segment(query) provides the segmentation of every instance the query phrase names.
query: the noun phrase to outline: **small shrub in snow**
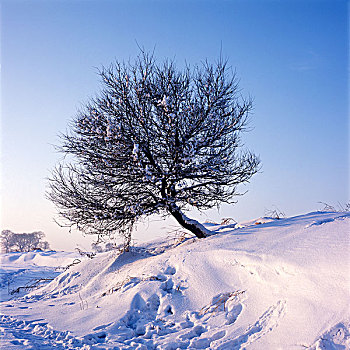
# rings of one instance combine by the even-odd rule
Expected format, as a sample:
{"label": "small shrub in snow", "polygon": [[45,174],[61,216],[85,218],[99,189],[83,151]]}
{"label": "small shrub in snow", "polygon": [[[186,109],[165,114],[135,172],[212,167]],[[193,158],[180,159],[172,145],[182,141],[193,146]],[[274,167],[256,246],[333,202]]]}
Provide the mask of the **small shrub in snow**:
{"label": "small shrub in snow", "polygon": [[232,218],[222,218],[221,221],[222,222],[219,224],[224,225],[236,224],[237,222]]}
{"label": "small shrub in snow", "polygon": [[96,253],[109,252],[107,251],[117,250],[121,252],[125,251],[124,250],[124,246],[122,245],[117,245],[113,242],[108,242],[103,244],[103,242],[95,242],[91,244],[91,246],[92,250]]}
{"label": "small shrub in snow", "polygon": [[76,247],[75,249],[82,257],[86,257],[85,256],[91,259],[93,259],[96,254],[95,252],[90,252],[84,251],[78,247]]}
{"label": "small shrub in snow", "polygon": [[101,244],[96,242],[92,243],[91,246],[92,250],[96,253],[102,253],[104,250]]}
{"label": "small shrub in snow", "polygon": [[334,206],[324,202],[317,202],[323,205],[323,208],[319,211],[330,212],[345,212],[350,211],[350,202],[349,202],[344,205],[343,205],[339,202],[338,201],[337,206]]}
{"label": "small shrub in snow", "polygon": [[269,210],[265,210],[265,216],[270,218],[280,220],[278,219],[284,218],[286,217],[285,213],[280,210],[277,208]]}

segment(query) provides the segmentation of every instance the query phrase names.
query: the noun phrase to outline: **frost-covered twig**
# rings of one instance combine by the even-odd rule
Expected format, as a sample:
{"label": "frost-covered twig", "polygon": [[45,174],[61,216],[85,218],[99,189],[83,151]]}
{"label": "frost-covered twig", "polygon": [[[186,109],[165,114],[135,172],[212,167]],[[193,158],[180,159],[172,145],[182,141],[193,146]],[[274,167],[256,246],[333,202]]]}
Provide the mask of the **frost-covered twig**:
{"label": "frost-covered twig", "polygon": [[85,257],[85,256],[91,259],[93,259],[95,257],[96,253],[94,252],[88,252],[84,251],[78,247],[77,247],[74,249],[78,251],[77,252],[82,256]]}
{"label": "frost-covered twig", "polygon": [[80,302],[79,306],[80,304],[80,309],[83,310],[85,310],[85,305],[87,310],[88,308],[88,304],[87,300],[84,301],[81,296],[79,292],[78,296],[79,295]]}
{"label": "frost-covered twig", "polygon": [[65,271],[69,269],[69,268],[78,264],[82,261],[81,260],[76,258],[76,259],[73,260],[73,262],[64,267],[57,267],[56,270],[61,270]]}
{"label": "frost-covered twig", "polygon": [[275,209],[267,210],[265,210],[265,212],[264,216],[271,217],[269,218],[280,220],[278,219],[284,218],[286,217],[285,213],[280,210],[276,207]]}
{"label": "frost-covered twig", "polygon": [[141,282],[148,281],[155,281],[164,282],[165,280],[166,279],[161,276],[151,275],[152,276],[142,277],[137,277],[129,276],[125,279],[124,280],[119,282],[107,291],[101,294],[102,298],[103,297],[107,295],[113,294],[113,293],[118,291],[128,284],[132,284],[135,285]]}
{"label": "frost-covered twig", "polygon": [[334,206],[324,202],[320,201],[318,203],[322,204],[324,207],[319,211],[332,212],[343,212],[350,211],[350,202],[346,203],[344,207],[340,202],[337,203],[337,207]]}
{"label": "frost-covered twig", "polygon": [[237,221],[230,217],[228,218],[222,218],[221,221],[220,225],[225,225],[236,224],[237,222]]}
{"label": "frost-covered twig", "polygon": [[10,292],[11,296],[12,295],[16,293],[19,293],[21,289],[26,290],[38,288],[42,286],[41,284],[44,283],[50,282],[55,278],[41,278],[37,280],[35,280],[35,282],[31,284],[27,284],[26,286],[20,286]]}

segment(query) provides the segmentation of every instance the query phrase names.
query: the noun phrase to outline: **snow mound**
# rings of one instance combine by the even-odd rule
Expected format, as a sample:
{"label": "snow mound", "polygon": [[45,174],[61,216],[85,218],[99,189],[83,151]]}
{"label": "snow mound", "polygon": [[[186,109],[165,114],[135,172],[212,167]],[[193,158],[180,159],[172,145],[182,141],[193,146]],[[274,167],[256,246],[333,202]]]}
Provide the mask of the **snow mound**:
{"label": "snow mound", "polygon": [[26,266],[30,265],[45,266],[54,267],[65,266],[72,262],[76,258],[81,257],[75,252],[67,252],[45,251],[33,251],[29,252],[22,253],[18,252],[1,254],[1,265],[5,266],[9,265]]}
{"label": "snow mound", "polygon": [[2,317],[1,322],[6,346],[17,345],[30,348],[34,344],[48,344],[46,348],[77,349],[302,349],[349,349],[350,338],[349,277],[349,213],[326,213],[317,212],[297,217],[282,219],[261,218],[242,225],[207,225],[215,234],[203,240],[189,239],[182,241],[156,241],[135,247],[128,253],[109,252],[98,254],[95,258],[82,261],[56,276],[50,283],[15,300],[6,301],[1,304]]}
{"label": "snow mound", "polygon": [[69,265],[80,261],[81,257],[77,253],[71,252],[61,252],[49,251],[45,252],[41,251],[31,251],[33,252],[17,253],[19,252],[11,253],[1,254],[0,259],[1,263],[0,272],[0,296],[2,301],[12,299],[24,295],[33,289],[47,283],[58,275],[69,266]]}

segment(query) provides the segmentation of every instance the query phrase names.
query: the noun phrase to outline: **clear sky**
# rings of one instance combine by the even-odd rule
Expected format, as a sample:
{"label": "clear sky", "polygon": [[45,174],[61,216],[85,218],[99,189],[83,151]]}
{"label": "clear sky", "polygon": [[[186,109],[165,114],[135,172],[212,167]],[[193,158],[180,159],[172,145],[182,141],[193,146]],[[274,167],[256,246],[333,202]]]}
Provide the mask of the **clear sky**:
{"label": "clear sky", "polygon": [[[200,219],[228,217],[241,221],[264,215],[265,210],[278,208],[289,216],[320,209],[319,200],[335,205],[339,202],[344,205],[349,199],[348,182],[348,45],[349,13],[347,1],[334,0],[246,1],[203,0],[194,1],[140,0],[110,1],[96,0],[76,1],[52,0],[32,1],[2,0],[1,5],[1,174],[2,219],[1,227],[17,232],[44,231],[52,247],[58,249],[73,249],[77,242],[88,249],[90,241],[57,226],[53,221],[55,210],[50,202],[44,198],[50,171],[60,158],[52,145],[58,143],[58,133],[64,131],[79,107],[98,92],[100,84],[96,69],[117,60],[127,60],[138,55],[138,44],[148,50],[154,50],[159,61],[167,57],[175,58],[180,67],[186,61],[193,64],[207,58],[212,61],[218,58],[221,46],[223,55],[237,71],[243,94],[254,97],[255,110],[251,120],[252,131],[244,135],[245,145],[261,157],[262,169],[242,191],[248,190],[247,195],[238,198],[236,206],[223,206],[220,212],[210,211],[205,215],[191,214]],[[151,236],[170,231],[161,222],[148,227],[147,234]],[[137,237],[145,236],[140,233],[144,228],[138,230]]]}

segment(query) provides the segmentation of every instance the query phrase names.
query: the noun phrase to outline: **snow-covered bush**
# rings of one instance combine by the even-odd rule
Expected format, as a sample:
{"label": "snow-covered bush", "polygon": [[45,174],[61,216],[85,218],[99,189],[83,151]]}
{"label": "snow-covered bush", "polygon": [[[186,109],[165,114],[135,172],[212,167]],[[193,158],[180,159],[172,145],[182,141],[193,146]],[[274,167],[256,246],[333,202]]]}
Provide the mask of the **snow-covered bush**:
{"label": "snow-covered bush", "polygon": [[43,240],[45,236],[44,232],[39,231],[30,233],[15,233],[9,230],[3,230],[0,237],[1,239],[1,250],[6,253],[11,252],[27,252],[35,250],[46,250],[50,249],[48,242]]}
{"label": "snow-covered bush", "polygon": [[276,207],[275,209],[266,209],[264,215],[264,216],[269,217],[275,219],[279,219],[284,218],[286,217],[285,213],[280,210]]}
{"label": "snow-covered bush", "polygon": [[48,195],[58,208],[59,213],[68,227],[75,227],[88,234],[108,235],[117,231],[130,243],[132,227],[140,218],[155,214],[172,215],[180,225],[200,238],[206,237],[210,232],[201,224],[183,214],[192,207],[203,210],[218,206],[223,202],[232,203],[239,184],[247,182],[259,169],[259,159],[252,153],[241,149],[240,135],[246,128],[249,115],[252,108],[252,100],[242,98],[235,73],[220,59],[215,65],[207,62],[193,68],[178,69],[172,60],[158,64],[152,55],[142,52],[134,63],[125,64],[117,62],[108,68],[104,68],[99,72],[105,86],[99,96],[91,100],[78,114],[72,123],[70,132],[63,134],[60,149],[73,162],[61,164],[54,170],[50,182],[51,189]]}
{"label": "snow-covered bush", "polygon": [[116,244],[112,242],[108,242],[104,244],[95,242],[96,243],[92,243],[91,246],[92,250],[97,253],[105,252],[118,249],[119,249],[123,248],[116,245]]}
{"label": "snow-covered bush", "polygon": [[339,202],[338,201],[337,205],[331,205],[327,203],[321,201],[317,203],[319,203],[323,205],[323,208],[319,211],[328,212],[346,212],[350,211],[350,202],[348,202],[343,205]]}

